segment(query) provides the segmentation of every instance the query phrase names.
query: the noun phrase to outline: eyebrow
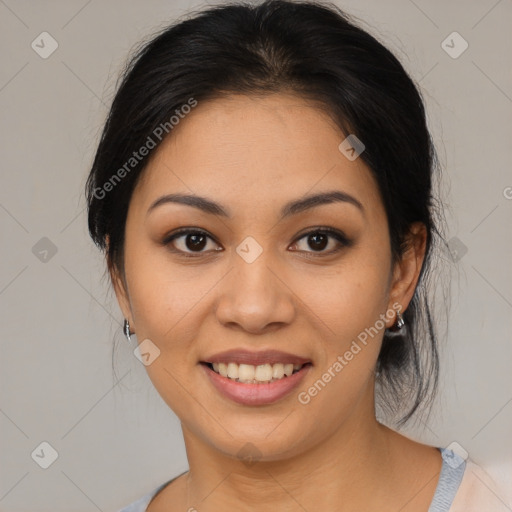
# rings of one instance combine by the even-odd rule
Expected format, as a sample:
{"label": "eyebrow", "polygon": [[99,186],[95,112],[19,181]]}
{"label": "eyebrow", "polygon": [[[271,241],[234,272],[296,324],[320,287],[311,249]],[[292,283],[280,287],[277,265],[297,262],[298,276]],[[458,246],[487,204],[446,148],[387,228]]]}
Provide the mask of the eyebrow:
{"label": "eyebrow", "polygon": [[[288,217],[318,206],[338,202],[351,204],[359,209],[364,215],[365,211],[361,202],[354,197],[345,192],[335,190],[306,196],[300,199],[291,201],[283,206],[281,210],[281,220]],[[231,218],[229,211],[219,204],[205,197],[195,195],[181,194],[167,194],[154,201],[148,209],[147,215],[156,208],[164,204],[171,203],[188,205],[196,208],[206,213],[224,217]]]}

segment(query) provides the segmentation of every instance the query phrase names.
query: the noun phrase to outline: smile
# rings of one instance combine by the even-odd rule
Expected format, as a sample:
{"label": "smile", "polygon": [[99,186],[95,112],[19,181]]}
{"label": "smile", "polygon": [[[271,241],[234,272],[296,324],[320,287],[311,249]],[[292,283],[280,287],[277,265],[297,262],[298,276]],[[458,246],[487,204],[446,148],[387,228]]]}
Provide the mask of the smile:
{"label": "smile", "polygon": [[[287,364],[277,363],[273,364],[253,365],[231,363],[215,363],[217,370],[214,369],[214,363],[202,362],[200,365],[209,381],[222,397],[241,405],[254,406],[272,404],[288,396],[302,381],[312,366],[310,362],[303,364]],[[240,373],[243,379],[240,380]]]}
{"label": "smile", "polygon": [[224,363],[207,363],[213,371],[222,376],[241,383],[251,384],[264,383],[271,383],[290,376],[300,370],[304,365],[290,363],[286,364],[281,363],[256,365],[244,364],[239,364],[234,362]]}

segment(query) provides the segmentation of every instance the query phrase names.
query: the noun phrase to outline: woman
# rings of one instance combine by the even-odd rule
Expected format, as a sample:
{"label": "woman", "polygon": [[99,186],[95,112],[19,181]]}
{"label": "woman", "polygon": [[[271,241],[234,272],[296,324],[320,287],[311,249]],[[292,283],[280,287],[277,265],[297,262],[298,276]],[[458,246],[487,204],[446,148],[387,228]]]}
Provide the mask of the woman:
{"label": "woman", "polygon": [[125,335],[136,334],[141,358],[156,389],[181,421],[190,470],[158,487],[122,511],[225,510],[450,511],[492,509],[474,474],[479,469],[452,451],[419,443],[389,428],[376,418],[376,407],[390,424],[402,425],[416,413],[427,410],[436,389],[438,364],[436,332],[426,293],[433,252],[440,237],[432,188],[437,166],[421,96],[396,57],[336,8],[312,3],[269,1],[254,6],[230,4],[209,9],[164,31],[139,50],[126,71],[111,108],[88,182],[89,229],[93,240],[105,251],[109,272],[125,321]]}

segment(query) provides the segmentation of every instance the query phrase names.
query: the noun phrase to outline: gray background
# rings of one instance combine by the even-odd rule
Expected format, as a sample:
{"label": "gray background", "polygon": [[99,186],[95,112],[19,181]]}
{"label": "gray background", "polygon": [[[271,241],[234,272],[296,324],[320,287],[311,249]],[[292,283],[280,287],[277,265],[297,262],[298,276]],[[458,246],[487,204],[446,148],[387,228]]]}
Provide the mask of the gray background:
{"label": "gray background", "polygon": [[[142,365],[122,337],[120,327],[122,318],[105,278],[102,257],[87,236],[83,188],[118,73],[133,45],[166,23],[205,3],[186,1],[43,1],[0,0],[0,43],[1,176],[0,203],[1,257],[0,281],[1,371],[0,424],[1,432],[0,511],[114,511],[188,468],[178,420],[153,388]],[[445,172],[443,190],[450,207],[448,236],[458,268],[452,290],[452,307],[448,343],[443,349],[443,381],[437,408],[428,424],[409,427],[409,434],[440,447],[456,442],[498,482],[512,481],[511,315],[512,311],[511,224],[512,198],[511,149],[512,81],[510,64],[512,33],[512,1],[349,0],[336,3],[367,23],[370,31],[393,50],[420,85],[427,103],[429,121]],[[59,43],[56,51],[44,60],[30,45],[45,30]],[[470,44],[458,58],[452,58],[440,44],[455,30]],[[59,454],[53,465],[43,470],[31,455],[46,440]],[[112,376],[111,349],[116,340],[116,377]],[[457,51],[462,41],[447,42]]]}

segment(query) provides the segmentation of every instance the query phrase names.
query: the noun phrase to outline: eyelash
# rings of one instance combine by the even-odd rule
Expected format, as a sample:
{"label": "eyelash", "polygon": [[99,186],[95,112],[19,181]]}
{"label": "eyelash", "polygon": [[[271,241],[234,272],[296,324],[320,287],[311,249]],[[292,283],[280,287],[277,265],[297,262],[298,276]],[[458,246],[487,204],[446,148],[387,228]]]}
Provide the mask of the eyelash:
{"label": "eyelash", "polygon": [[[328,235],[338,241],[340,245],[336,248],[327,252],[321,251],[297,251],[302,252],[311,253],[315,255],[314,257],[319,257],[331,255],[336,253],[345,247],[349,247],[354,243],[349,239],[340,231],[327,227],[319,227],[308,231],[298,236],[292,244],[296,244],[300,240],[314,234],[323,234]],[[169,235],[162,241],[162,245],[168,246],[176,239],[184,235],[202,235],[207,237],[212,240],[217,244],[218,243],[213,237],[203,230],[195,228],[181,228],[181,229]],[[208,253],[209,252],[187,252],[176,249],[170,249],[174,252],[177,253],[181,256],[188,258],[196,258]],[[310,258],[312,256],[305,256],[306,258]]]}

